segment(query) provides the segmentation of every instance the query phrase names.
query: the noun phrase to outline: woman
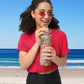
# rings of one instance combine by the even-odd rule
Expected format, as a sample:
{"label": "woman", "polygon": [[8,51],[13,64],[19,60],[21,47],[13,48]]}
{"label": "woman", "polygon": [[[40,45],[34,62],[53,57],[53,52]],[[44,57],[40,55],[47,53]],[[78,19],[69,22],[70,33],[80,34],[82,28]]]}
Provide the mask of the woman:
{"label": "woman", "polygon": [[[54,14],[52,12],[53,10],[52,5],[50,0],[32,0],[32,3],[26,11],[21,14],[21,17],[20,15],[22,22],[21,20],[20,28],[19,30],[24,32],[21,36],[19,41],[18,46],[17,52],[19,52],[19,62],[22,69],[27,69],[28,75],[26,82],[26,84],[61,84],[61,79],[59,74],[58,67],[64,66],[66,63],[66,58],[67,54],[69,51],[68,47],[67,40],[65,33],[63,31],[59,30],[58,22],[56,18],[55,20]],[[51,34],[52,36],[52,47],[48,47],[46,48],[42,51],[44,56],[46,56],[45,60],[46,59],[47,59],[51,61],[51,65],[49,66],[44,66],[40,65],[40,48],[41,40],[40,36],[43,34]]]}

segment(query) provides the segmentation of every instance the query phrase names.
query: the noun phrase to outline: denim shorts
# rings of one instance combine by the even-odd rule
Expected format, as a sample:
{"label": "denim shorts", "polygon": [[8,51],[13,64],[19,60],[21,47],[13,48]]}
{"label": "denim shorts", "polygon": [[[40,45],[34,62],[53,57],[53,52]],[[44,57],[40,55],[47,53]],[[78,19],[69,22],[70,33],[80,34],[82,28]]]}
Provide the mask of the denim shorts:
{"label": "denim shorts", "polygon": [[61,79],[58,69],[57,70],[49,74],[42,74],[32,73],[28,73],[27,79],[26,80],[26,84],[62,84],[61,81]]}

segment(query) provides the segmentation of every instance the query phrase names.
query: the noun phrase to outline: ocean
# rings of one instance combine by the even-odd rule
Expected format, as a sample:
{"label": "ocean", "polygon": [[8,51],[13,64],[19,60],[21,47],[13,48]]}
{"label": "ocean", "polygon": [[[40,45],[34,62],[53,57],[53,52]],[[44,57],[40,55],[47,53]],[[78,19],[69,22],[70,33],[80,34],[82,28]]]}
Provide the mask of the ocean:
{"label": "ocean", "polygon": [[[16,49],[0,49],[0,68],[13,68],[14,69],[19,68],[20,70],[19,60],[18,62],[19,58],[19,55],[16,51]],[[59,67],[59,69],[84,69],[84,49],[69,49],[70,51],[67,55],[67,62],[65,67]]]}

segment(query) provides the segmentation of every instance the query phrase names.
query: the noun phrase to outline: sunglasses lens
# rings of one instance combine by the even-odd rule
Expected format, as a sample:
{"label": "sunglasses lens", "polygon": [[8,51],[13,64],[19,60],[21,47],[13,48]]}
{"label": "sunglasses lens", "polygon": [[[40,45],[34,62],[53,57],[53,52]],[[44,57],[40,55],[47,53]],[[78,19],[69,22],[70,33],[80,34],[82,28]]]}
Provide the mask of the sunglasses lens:
{"label": "sunglasses lens", "polygon": [[[45,16],[45,13],[39,13],[40,16]],[[53,14],[49,14],[50,17],[53,17],[55,15]]]}
{"label": "sunglasses lens", "polygon": [[45,16],[45,14],[43,13],[39,13],[40,16]]}
{"label": "sunglasses lens", "polygon": [[53,17],[55,15],[53,14],[49,14],[50,17]]}

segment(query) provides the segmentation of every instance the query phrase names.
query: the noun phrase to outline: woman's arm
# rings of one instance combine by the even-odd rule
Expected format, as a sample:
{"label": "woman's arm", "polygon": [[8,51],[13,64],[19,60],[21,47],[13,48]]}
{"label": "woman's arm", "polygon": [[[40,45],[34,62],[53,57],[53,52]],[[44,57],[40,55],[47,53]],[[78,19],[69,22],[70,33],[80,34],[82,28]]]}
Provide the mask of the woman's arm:
{"label": "woman's arm", "polygon": [[57,65],[60,67],[66,66],[65,65],[67,61],[66,57],[67,59],[67,55],[65,55],[61,57],[55,56],[55,57],[52,61]]}
{"label": "woman's arm", "polygon": [[45,34],[49,32],[47,28],[42,28],[38,29],[35,33],[36,42],[33,46],[28,52],[20,51],[19,52],[19,61],[21,68],[25,70],[26,69],[32,64],[38,51],[39,47],[39,46],[41,42],[40,36],[43,34]]}
{"label": "woman's arm", "polygon": [[19,51],[19,61],[21,68],[25,70],[26,69],[32,64],[34,60],[39,47],[39,44],[37,43],[35,43],[31,49],[30,49],[28,53],[23,51]]}

